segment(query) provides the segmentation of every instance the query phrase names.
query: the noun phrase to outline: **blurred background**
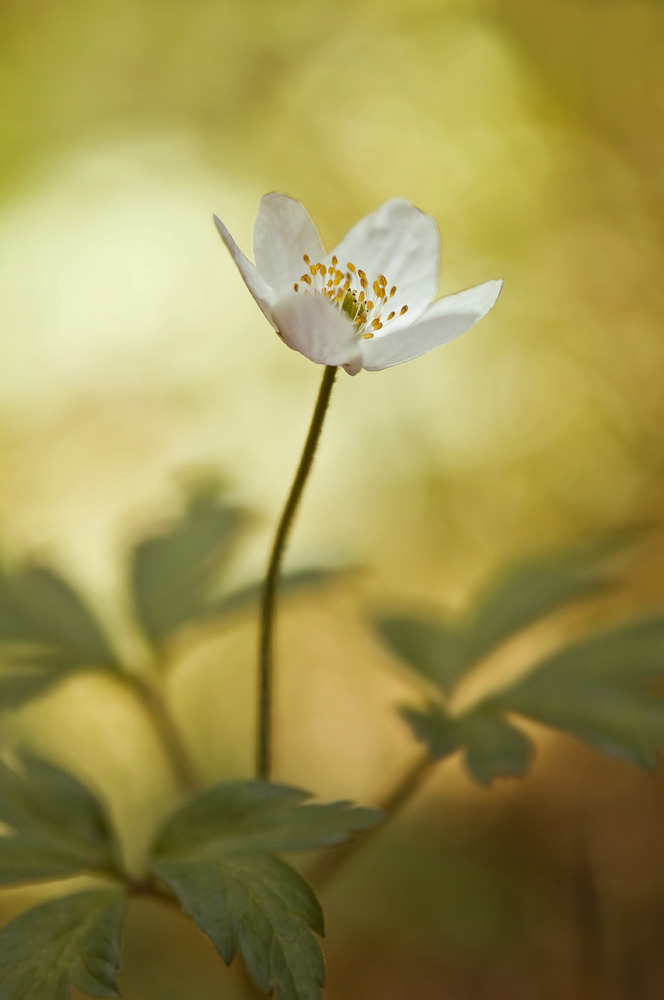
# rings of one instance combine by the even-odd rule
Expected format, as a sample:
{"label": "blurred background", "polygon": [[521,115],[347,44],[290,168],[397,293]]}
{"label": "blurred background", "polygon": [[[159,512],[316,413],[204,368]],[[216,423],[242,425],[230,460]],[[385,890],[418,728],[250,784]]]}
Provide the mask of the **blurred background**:
{"label": "blurred background", "polygon": [[[379,802],[420,751],[392,708],[414,688],[367,628],[365,609],[388,600],[462,609],[486,575],[518,554],[611,526],[660,518],[664,473],[664,341],[660,327],[664,301],[664,4],[656,0],[339,0],[316,5],[298,0],[1,0],[0,22],[0,549],[7,564],[31,555],[54,564],[83,591],[120,646],[131,646],[125,586],[128,546],[143,530],[180,510],[180,484],[201,468],[220,471],[231,499],[253,511],[252,525],[230,571],[238,586],[261,575],[272,529],[296,463],[317,388],[319,370],[280,343],[250,298],[211,223],[218,213],[247,253],[259,198],[275,188],[304,202],[331,247],[353,222],[391,196],[406,197],[437,219],[443,238],[442,294],[501,276],[506,284],[495,311],[465,338],[405,366],[340,379],[287,564],[358,568],[327,587],[289,601],[280,618],[277,777],[323,794]],[[533,728],[540,752],[528,779],[478,790],[454,760],[441,765],[409,809],[325,890],[330,1000],[556,1000],[563,997],[651,1000],[664,991],[664,779],[604,759],[575,740]],[[80,676],[0,722],[2,744],[28,739],[104,789],[134,859],[175,797],[169,772],[140,709],[108,679]],[[255,621],[246,614],[177,656],[169,674],[171,701],[203,774],[211,780],[251,773]],[[198,932],[147,902],[131,912],[123,989],[128,1000],[197,1000],[234,995],[235,980]],[[602,618],[664,603],[664,548],[656,532],[634,561],[622,592],[592,611]],[[6,918],[56,887],[2,891],[0,907]]]}

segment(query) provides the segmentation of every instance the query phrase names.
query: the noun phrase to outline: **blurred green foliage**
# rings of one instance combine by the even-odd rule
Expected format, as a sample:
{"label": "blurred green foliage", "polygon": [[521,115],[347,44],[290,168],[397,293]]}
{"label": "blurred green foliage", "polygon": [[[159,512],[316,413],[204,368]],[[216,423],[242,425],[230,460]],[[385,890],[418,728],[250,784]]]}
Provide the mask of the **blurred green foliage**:
{"label": "blurred green foliage", "polygon": [[660,680],[664,672],[664,619],[659,616],[626,624],[577,640],[534,663],[526,676],[480,697],[468,710],[450,713],[446,705],[456,686],[470,670],[509,640],[563,606],[597,594],[618,582],[610,559],[635,540],[639,532],[625,531],[598,538],[564,552],[549,552],[504,570],[484,589],[461,620],[450,624],[411,617],[387,616],[376,619],[377,630],[389,647],[441,691],[442,698],[423,709],[403,707],[402,714],[434,759],[443,759],[461,748],[468,771],[478,783],[488,785],[495,777],[524,775],[530,763],[533,749],[530,739],[507,720],[512,713],[570,732],[610,755],[652,769],[664,744],[664,700],[648,681]]}

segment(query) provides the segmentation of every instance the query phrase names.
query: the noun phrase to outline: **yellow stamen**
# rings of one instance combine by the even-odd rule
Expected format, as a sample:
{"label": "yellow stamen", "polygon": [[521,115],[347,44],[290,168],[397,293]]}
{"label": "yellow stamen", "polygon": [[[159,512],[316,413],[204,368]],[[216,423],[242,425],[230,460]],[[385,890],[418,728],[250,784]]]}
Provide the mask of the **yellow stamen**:
{"label": "yellow stamen", "polygon": [[[398,286],[391,286],[388,295],[386,275],[380,274],[370,283],[365,272],[348,261],[346,273],[337,268],[337,256],[333,257],[330,266],[319,261],[312,265],[309,258],[305,253],[303,259],[310,273],[303,274],[299,280],[309,286],[311,294],[322,296],[346,313],[355,327],[358,335],[365,339],[371,339],[377,331],[382,329],[381,313],[384,304],[396,294]],[[385,322],[390,322],[395,318],[396,312],[391,310]],[[296,282],[292,286],[295,292],[300,291],[300,283]],[[402,316],[409,310],[405,304],[398,315]],[[373,297],[369,300],[368,293],[370,285],[373,290]],[[319,273],[322,279],[321,284],[317,284]]]}

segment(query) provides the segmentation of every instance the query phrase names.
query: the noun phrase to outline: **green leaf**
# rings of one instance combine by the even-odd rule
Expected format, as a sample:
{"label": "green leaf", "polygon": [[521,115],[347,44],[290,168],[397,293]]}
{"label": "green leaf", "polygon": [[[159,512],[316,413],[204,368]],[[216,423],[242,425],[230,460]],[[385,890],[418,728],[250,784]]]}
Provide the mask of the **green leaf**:
{"label": "green leaf", "polygon": [[70,1000],[72,985],[91,996],[101,998],[118,996],[117,979],[120,969],[121,932],[125,908],[124,893],[118,889],[85,892],[52,900],[25,912],[0,931],[0,1000]]}
{"label": "green leaf", "polygon": [[0,821],[11,829],[6,835],[0,836],[0,886],[68,877],[89,871],[103,870],[119,866],[121,850],[105,809],[95,796],[73,776],[46,761],[24,754],[20,759],[21,771],[15,771],[0,763]]}
{"label": "green leaf", "polygon": [[425,711],[411,706],[401,706],[399,710],[401,715],[410,726],[416,739],[426,744],[428,752],[433,760],[442,760],[456,752],[462,745],[461,735],[455,719],[446,713],[443,707],[430,702]]}
{"label": "green leaf", "polygon": [[552,654],[517,684],[489,699],[494,707],[516,712],[551,726],[572,733],[606,754],[649,768],[654,767],[657,751],[664,746],[664,699],[648,689],[647,680],[664,677],[664,617],[635,622],[582,640]]}
{"label": "green leaf", "polygon": [[403,615],[377,617],[375,623],[378,633],[391,650],[410,666],[449,694],[461,677],[490,653],[519,632],[564,606],[603,591],[616,584],[609,561],[636,540],[643,529],[632,528],[610,533],[564,550],[544,553],[516,563],[498,574],[480,593],[470,610],[454,623]]}
{"label": "green leaf", "polygon": [[610,561],[641,537],[643,528],[631,527],[603,534],[562,550],[555,549],[518,562],[497,575],[479,595],[466,624],[466,664],[473,665],[506,640],[545,616],[564,606],[615,587],[616,577]]}
{"label": "green leaf", "polygon": [[49,568],[37,565],[24,566],[13,573],[0,571],[0,704],[6,707],[15,707],[42,693],[69,673],[85,669],[115,671],[120,669],[115,656],[103,632],[81,599],[65,580]]}
{"label": "green leaf", "polygon": [[388,616],[375,619],[375,626],[379,635],[396,656],[402,659],[413,669],[448,692],[465,669],[464,635],[458,627],[433,620],[428,620],[407,616]]}
{"label": "green leaf", "polygon": [[182,517],[161,531],[139,542],[131,554],[131,589],[139,620],[147,635],[154,643],[159,644],[184,625],[205,616],[220,568],[228,558],[244,518],[239,509],[225,505],[219,498],[217,487],[204,487],[191,494]]}
{"label": "green leaf", "polygon": [[526,773],[530,765],[533,753],[532,743],[522,732],[497,715],[476,711],[461,719],[460,723],[466,747],[465,764],[472,777],[481,785],[489,786],[495,777],[521,777]]}
{"label": "green leaf", "polygon": [[151,870],[167,883],[228,963],[239,948],[257,985],[280,1000],[319,1000],[325,972],[319,947],[310,930],[323,934],[322,912],[314,894],[302,877],[276,856],[275,852],[313,849],[347,841],[353,833],[367,829],[386,818],[380,811],[355,807],[346,802],[309,803],[310,794],[297,788],[258,781],[233,781],[196,792],[165,824],[154,845]]}
{"label": "green leaf", "polygon": [[238,780],[219,784],[196,792],[166,824],[156,841],[155,854],[190,854],[192,850],[210,857],[225,852],[267,851],[274,852],[308,850],[342,843],[350,839],[353,833],[363,831],[384,821],[386,816],[379,810],[354,806],[346,801],[327,803],[306,803],[312,794],[296,788],[267,782]]}
{"label": "green leaf", "polygon": [[449,716],[441,706],[430,703],[424,711],[410,707],[401,708],[401,714],[410,725],[417,739],[425,743],[432,759],[443,759],[461,748],[464,753],[464,763],[471,776],[481,785],[489,786],[495,778],[521,776],[526,773],[531,761],[533,749],[531,741],[519,730],[507,722],[494,710],[481,706],[463,715],[456,717]]}
{"label": "green leaf", "polygon": [[320,934],[324,931],[322,910],[314,894],[302,877],[283,861],[269,854],[244,852],[225,856],[218,860],[173,860],[164,856],[154,861],[153,870],[175,892],[185,909],[209,938],[227,963],[231,962],[239,948],[243,955],[248,971],[258,986],[277,1000],[320,1000],[325,973],[321,951],[309,928]]}

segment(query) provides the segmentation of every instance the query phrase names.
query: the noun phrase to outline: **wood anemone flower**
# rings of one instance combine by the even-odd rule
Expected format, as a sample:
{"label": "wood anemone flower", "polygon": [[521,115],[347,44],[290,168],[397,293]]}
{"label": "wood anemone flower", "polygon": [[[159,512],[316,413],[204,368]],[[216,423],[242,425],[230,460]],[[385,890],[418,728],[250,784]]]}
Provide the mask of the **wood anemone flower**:
{"label": "wood anemone flower", "polygon": [[314,223],[301,203],[283,194],[270,193],[262,197],[253,233],[255,266],[245,257],[220,219],[214,216],[215,224],[255,301],[286,344],[316,363],[342,367],[353,376],[363,369],[377,371],[414,359],[462,335],[493,307],[502,286],[502,280],[491,280],[467,290],[435,300],[438,282],[440,255],[440,238],[435,220],[403,199],[391,199],[353,226],[331,253],[326,253]]}

